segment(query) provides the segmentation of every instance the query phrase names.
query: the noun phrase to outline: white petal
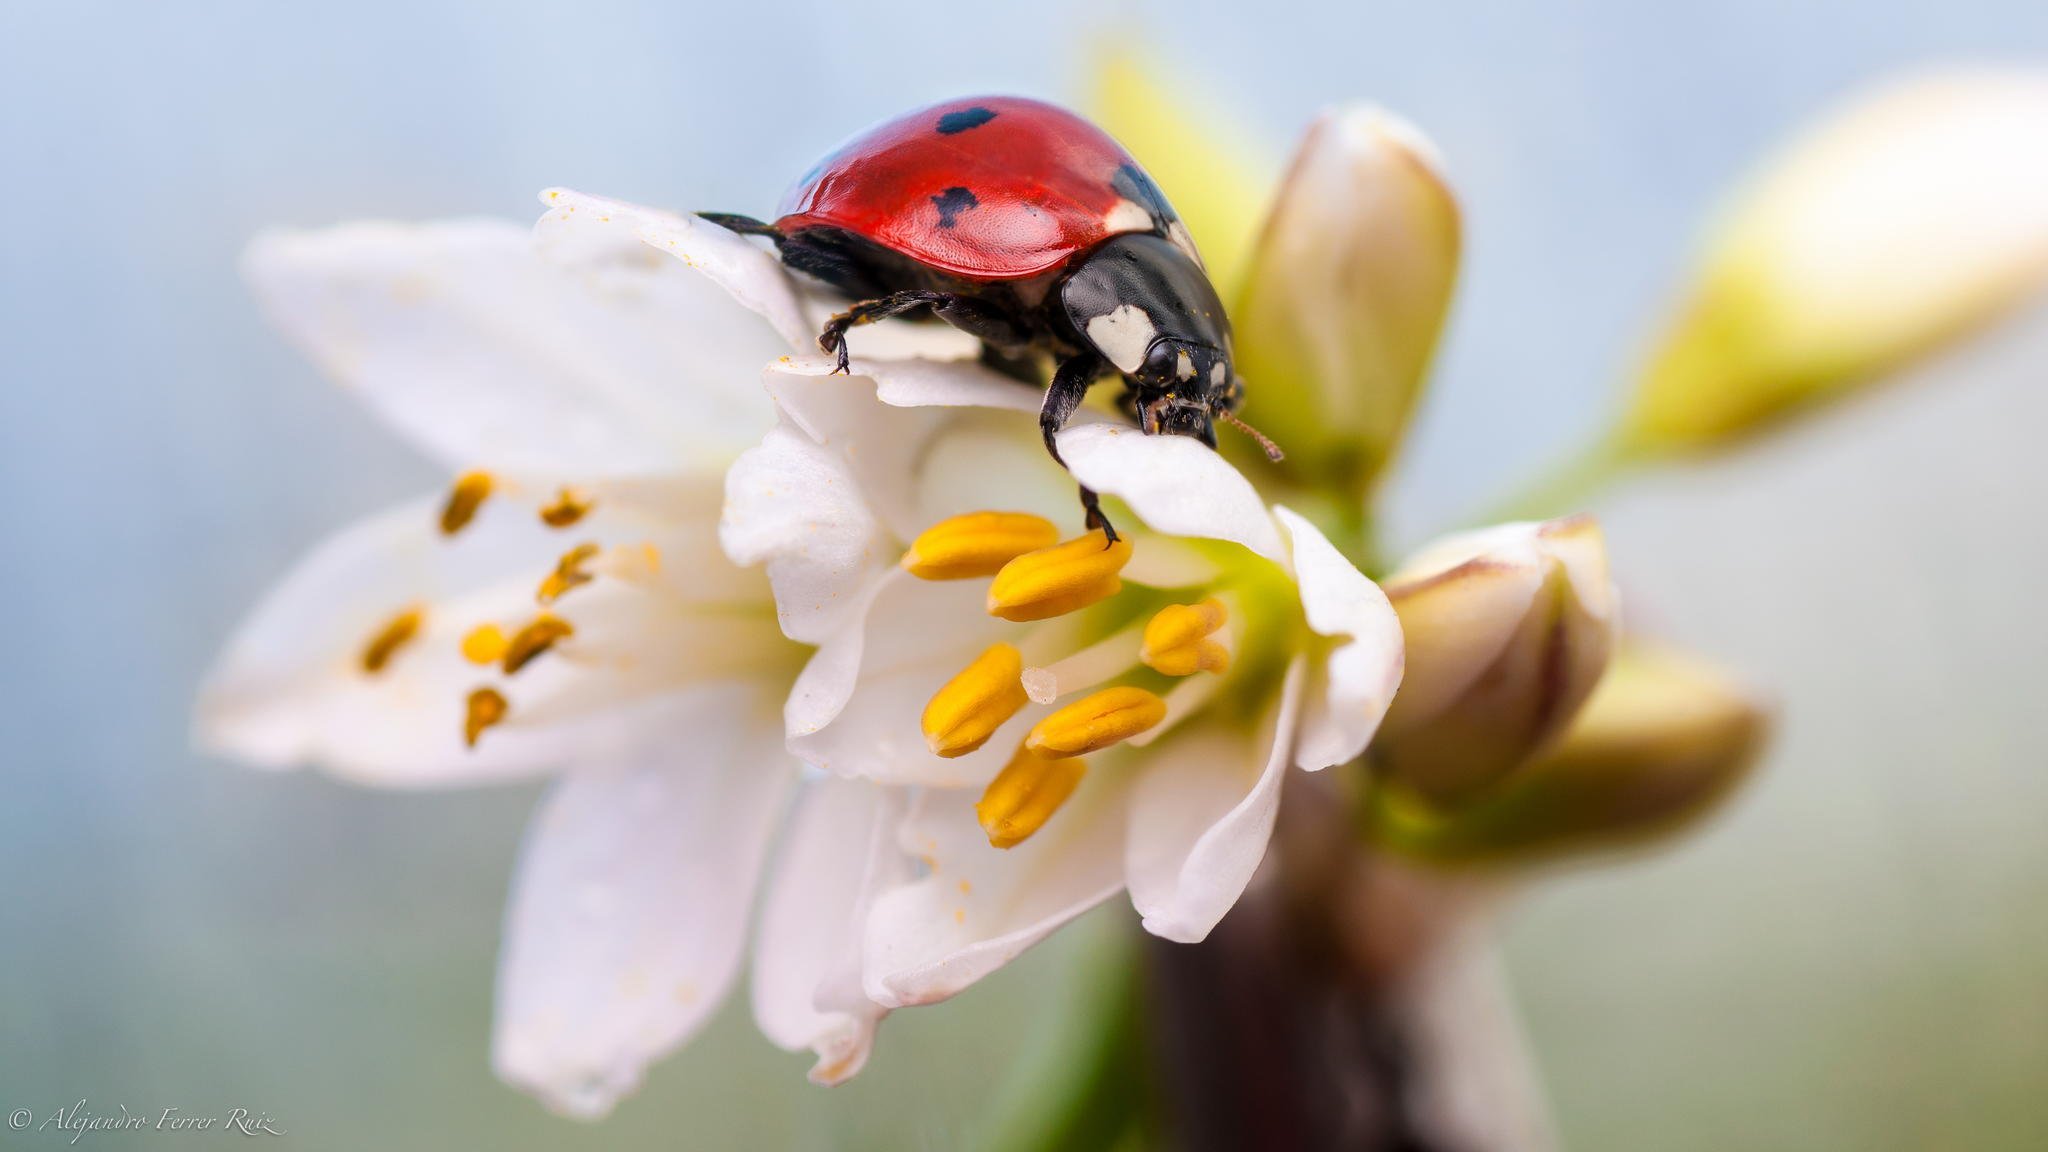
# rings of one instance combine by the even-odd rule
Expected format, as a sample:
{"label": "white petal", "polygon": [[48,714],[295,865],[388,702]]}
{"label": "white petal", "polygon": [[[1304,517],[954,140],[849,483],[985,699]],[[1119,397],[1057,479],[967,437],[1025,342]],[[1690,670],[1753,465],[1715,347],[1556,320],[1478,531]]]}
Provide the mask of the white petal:
{"label": "white petal", "polygon": [[[1005,625],[985,613],[985,585],[977,581],[926,582],[897,570],[883,579],[861,622],[825,642],[798,680],[786,709],[791,750],[822,770],[889,783],[979,787],[1001,769],[1016,741],[1000,732],[980,751],[948,760],[930,752],[920,728],[921,713],[932,695],[1004,632]],[[1011,720],[1004,730],[1021,733],[1041,710],[1028,709]]]}
{"label": "white petal", "polygon": [[1311,523],[1283,506],[1274,511],[1289,536],[1299,592],[1308,626],[1317,634],[1337,639],[1314,675],[1295,747],[1295,764],[1313,770],[1350,762],[1362,753],[1388,710],[1403,677],[1404,645],[1398,616],[1380,588],[1356,569]]}
{"label": "white petal", "polygon": [[763,905],[753,961],[752,999],[756,1021],[769,1040],[786,1049],[814,1048],[820,1059],[810,1075],[816,1083],[840,1083],[858,1072],[868,1056],[877,1025],[887,1010],[868,999],[862,987],[860,968],[866,911],[875,892],[910,879],[909,861],[896,846],[895,833],[905,810],[901,791],[827,777],[806,786],[788,826]]}
{"label": "white petal", "polygon": [[714,1012],[738,972],[755,881],[796,771],[781,745],[771,702],[737,686],[699,692],[670,717],[677,739],[629,759],[576,772],[555,787],[536,816],[512,889],[497,991],[493,1059],[498,1075],[567,1114],[597,1117],[638,1085],[648,1064],[679,1045]]}
{"label": "white petal", "polygon": [[773,589],[782,630],[791,638],[816,644],[851,624],[862,603],[861,589],[876,578],[894,557],[883,558],[886,541],[846,460],[787,424],[772,429],[760,445],[743,453],[728,472],[719,541],[730,559],[742,565],[764,564]]}
{"label": "white petal", "polygon": [[815,348],[816,329],[804,314],[795,281],[772,253],[725,229],[693,215],[679,214],[555,187],[540,197],[549,210],[536,226],[535,234],[548,250],[574,260],[579,248],[616,242],[613,237],[624,237],[676,258],[720,287],[741,305],[765,318],[790,347],[801,350]]}
{"label": "white petal", "polygon": [[694,457],[727,458],[768,426],[771,414],[751,385],[752,374],[780,349],[780,340],[685,267],[642,260],[563,268],[540,258],[528,229],[500,221],[471,220],[418,224],[364,223],[311,232],[267,232],[252,243],[244,258],[244,271],[273,322],[325,370],[423,451],[453,470],[476,466],[593,475],[673,467]]}
{"label": "white petal", "polygon": [[1131,897],[1147,931],[1172,941],[1201,942],[1236,902],[1263,859],[1273,829],[1306,679],[1306,661],[1298,657],[1289,667],[1279,697],[1255,740],[1222,724],[1200,725],[1150,750],[1130,801],[1126,870]]}
{"label": "white petal", "polygon": [[1089,779],[1047,825],[1022,845],[1006,850],[990,847],[973,811],[976,791],[928,789],[919,797],[903,827],[902,848],[926,861],[930,873],[913,883],[885,892],[873,902],[866,935],[866,980],[869,997],[894,1007],[934,1002],[955,995],[1084,912],[1112,896],[1122,887],[1125,795],[1117,779]]}
{"label": "white petal", "polygon": [[[462,745],[463,700],[485,676],[458,655],[460,634],[481,620],[532,599],[532,581],[518,578],[517,556],[548,557],[550,544],[537,522],[485,512],[456,547],[436,534],[434,502],[419,500],[357,524],[328,539],[297,565],[238,629],[202,686],[195,725],[200,744],[252,764],[276,768],[312,763],[360,781],[401,785],[441,784],[506,778],[556,765],[575,736],[565,732],[501,732],[472,751]],[[409,607],[423,608],[422,630],[374,677],[361,670],[361,652],[386,622]]]}
{"label": "white petal", "polygon": [[1120,497],[1152,530],[1171,535],[1218,539],[1238,543],[1269,559],[1283,562],[1284,554],[1271,516],[1248,480],[1219,455],[1196,440],[1177,436],[1148,436],[1131,426],[1095,424],[1066,429],[1059,437],[1060,451],[1078,480],[1104,494]]}

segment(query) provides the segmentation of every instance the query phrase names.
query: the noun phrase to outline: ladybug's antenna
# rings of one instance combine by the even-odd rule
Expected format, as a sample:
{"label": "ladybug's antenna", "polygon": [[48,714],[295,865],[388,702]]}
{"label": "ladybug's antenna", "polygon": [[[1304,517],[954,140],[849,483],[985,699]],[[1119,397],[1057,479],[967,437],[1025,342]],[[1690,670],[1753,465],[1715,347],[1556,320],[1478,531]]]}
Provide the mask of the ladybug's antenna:
{"label": "ladybug's antenna", "polygon": [[1214,414],[1232,426],[1251,437],[1261,446],[1270,462],[1279,462],[1284,459],[1284,453],[1274,441],[1226,408],[1218,408]]}

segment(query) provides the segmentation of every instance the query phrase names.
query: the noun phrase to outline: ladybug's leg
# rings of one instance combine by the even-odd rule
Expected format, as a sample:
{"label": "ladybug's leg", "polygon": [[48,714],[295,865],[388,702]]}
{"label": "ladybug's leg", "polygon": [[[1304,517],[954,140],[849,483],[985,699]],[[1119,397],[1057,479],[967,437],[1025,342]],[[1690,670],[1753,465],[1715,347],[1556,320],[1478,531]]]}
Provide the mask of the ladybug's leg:
{"label": "ladybug's leg", "polygon": [[[1080,405],[1090,387],[1107,368],[1101,357],[1091,351],[1071,357],[1060,364],[1048,388],[1040,414],[1041,433],[1048,452],[1064,469],[1066,465],[1058,449],[1056,436]],[[1100,528],[1108,544],[1120,538],[1100,507],[1098,494],[1081,484],[1079,494],[1089,529]]]}
{"label": "ladybug's leg", "polygon": [[745,215],[711,212],[698,212],[699,217],[741,235],[750,236],[765,236],[780,242],[783,238],[782,233],[773,225]]}
{"label": "ladybug's leg", "polygon": [[821,349],[837,356],[836,373],[845,374],[850,372],[850,360],[845,338],[847,331],[856,326],[888,319],[919,308],[938,305],[949,299],[948,294],[924,290],[908,290],[856,304],[851,308],[830,318],[817,340]]}

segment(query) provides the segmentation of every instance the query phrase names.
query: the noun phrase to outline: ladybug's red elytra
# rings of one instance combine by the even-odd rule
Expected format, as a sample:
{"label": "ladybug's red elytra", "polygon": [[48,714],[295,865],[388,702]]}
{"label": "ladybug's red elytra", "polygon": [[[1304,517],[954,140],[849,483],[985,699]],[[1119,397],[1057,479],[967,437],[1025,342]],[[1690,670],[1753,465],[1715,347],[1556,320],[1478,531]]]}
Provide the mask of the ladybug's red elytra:
{"label": "ladybug's red elytra", "polygon": [[[923,309],[983,341],[989,361],[1027,380],[1041,381],[1040,355],[1057,359],[1039,419],[1046,447],[1059,461],[1055,437],[1095,381],[1113,370],[1125,380],[1125,403],[1145,432],[1191,436],[1215,446],[1214,420],[1234,423],[1244,387],[1233,371],[1231,326],[1188,233],[1152,179],[1118,143],[1089,121],[1053,105],[1017,96],[955,99],[906,114],[859,135],[806,173],[786,197],[773,224],[733,214],[701,213],[704,218],[734,231],[773,239],[786,266],[817,278],[859,301],[827,322],[818,343],[849,370],[845,333],[852,327]],[[1117,538],[1091,490],[1081,488],[1089,525]]]}

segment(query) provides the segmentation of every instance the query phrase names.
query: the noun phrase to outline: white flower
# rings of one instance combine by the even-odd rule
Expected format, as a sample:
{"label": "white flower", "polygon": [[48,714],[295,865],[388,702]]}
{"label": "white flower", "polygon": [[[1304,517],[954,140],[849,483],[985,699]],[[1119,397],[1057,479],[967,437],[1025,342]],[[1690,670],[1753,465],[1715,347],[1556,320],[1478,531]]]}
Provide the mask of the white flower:
{"label": "white flower", "polygon": [[[498,1073],[567,1113],[600,1115],[708,1018],[736,980],[769,847],[795,799],[794,829],[765,889],[752,993],[760,1026],[779,1045],[818,1050],[817,1079],[836,1082],[859,1069],[883,1009],[860,994],[858,942],[866,892],[900,878],[891,836],[902,801],[887,789],[827,780],[803,785],[778,712],[804,653],[779,633],[766,580],[727,562],[716,541],[723,466],[773,419],[757,383],[760,368],[814,329],[804,301],[772,256],[711,225],[647,212],[611,222],[602,203],[570,197],[533,231],[505,223],[369,224],[259,239],[246,269],[277,324],[402,435],[459,476],[447,497],[421,499],[342,531],[303,560],[233,638],[201,694],[197,733],[204,744],[258,766],[315,765],[357,782],[421,788],[560,772],[527,837],[507,915],[493,1048]],[[634,228],[655,229],[669,260],[643,246]]]}
{"label": "white flower", "polygon": [[[820,644],[788,702],[789,746],[814,765],[845,777],[921,787],[901,835],[904,848],[924,861],[918,880],[877,896],[866,931],[866,990],[890,1006],[929,1002],[954,994],[1091,906],[1127,887],[1149,931],[1174,940],[1201,940],[1242,893],[1266,850],[1286,766],[1318,769],[1353,759],[1365,748],[1400,679],[1400,627],[1384,595],[1302,517],[1264,505],[1242,475],[1198,442],[1085,420],[1059,438],[1072,478],[1046,457],[1031,419],[1041,392],[972,365],[855,359],[855,377],[830,376],[824,359],[782,362],[766,378],[783,420],[730,471],[723,541],[736,561],[765,564],[788,635]],[[1074,477],[1125,503],[1124,543],[1109,549],[1095,532],[1057,545],[1054,522],[1079,523]]]}

